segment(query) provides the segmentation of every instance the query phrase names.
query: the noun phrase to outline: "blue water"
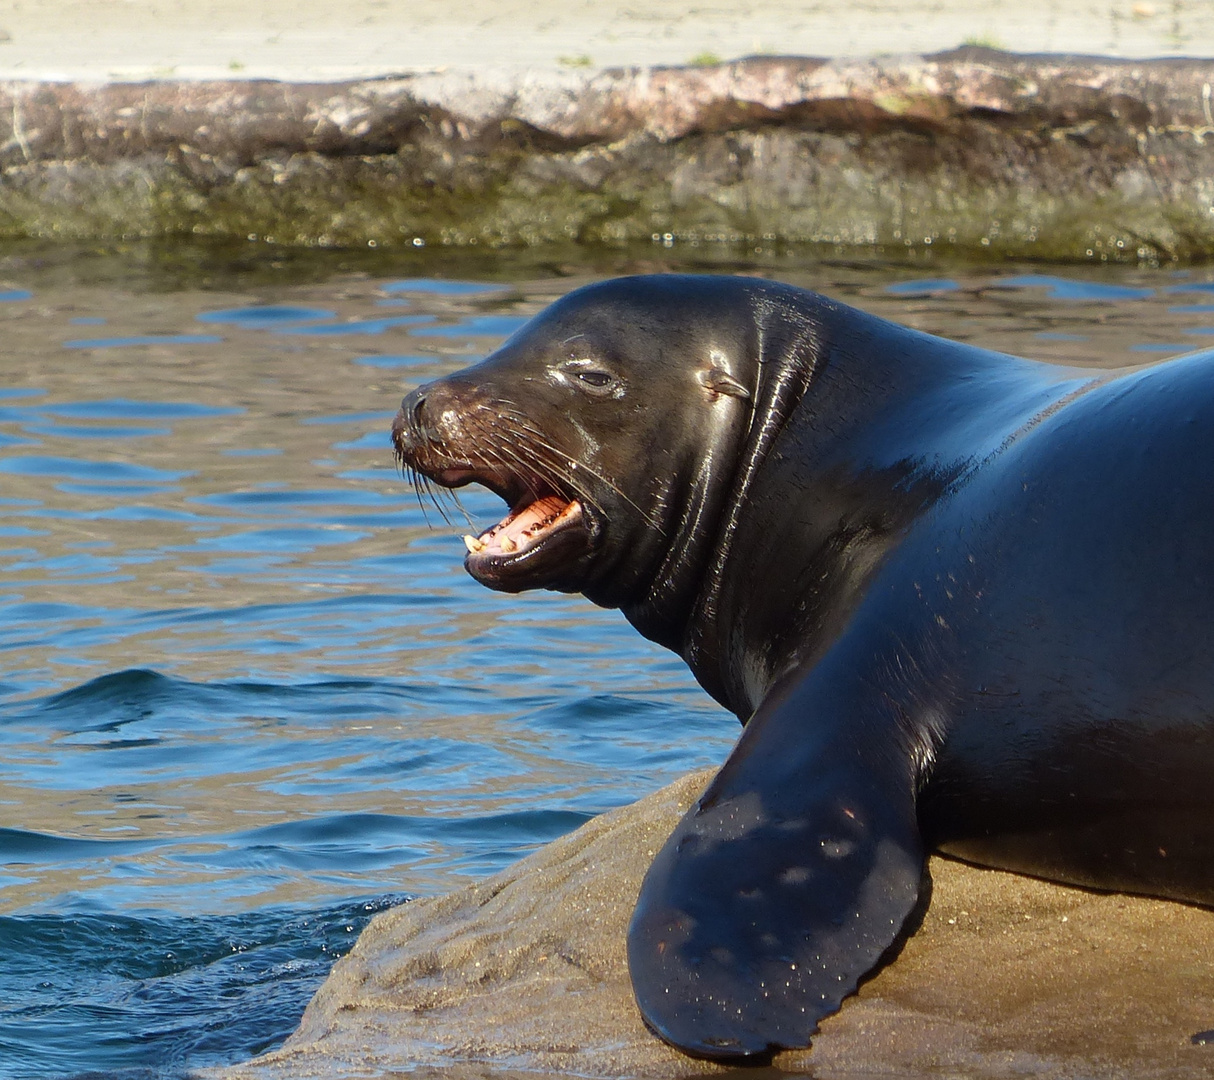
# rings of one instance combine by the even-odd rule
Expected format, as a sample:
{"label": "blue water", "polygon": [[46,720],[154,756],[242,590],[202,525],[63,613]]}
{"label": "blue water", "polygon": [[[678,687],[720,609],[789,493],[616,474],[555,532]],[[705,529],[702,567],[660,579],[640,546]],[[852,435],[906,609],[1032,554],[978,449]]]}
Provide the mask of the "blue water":
{"label": "blue water", "polygon": [[1108,302],[1146,298],[1154,295],[1155,289],[1148,287],[1136,287],[1049,275],[1031,274],[1002,277],[991,283],[994,288],[1043,288],[1051,298],[1074,301],[1104,301]]}
{"label": "blue water", "polygon": [[[514,279],[479,280],[440,260],[408,273],[322,262],[285,274],[250,259],[228,272],[169,273],[95,257],[87,273],[0,255],[0,316],[7,348],[0,367],[0,1062],[0,1077],[179,1077],[189,1068],[241,1060],[283,1041],[326,972],[376,910],[485,876],[592,817],[728,753],[738,724],[699,692],[677,658],[645,642],[616,614],[561,595],[496,596],[464,575],[459,534],[501,516],[497,499],[476,489],[428,506],[396,474],[386,434],[398,400],[412,385],[477,360],[548,302],[593,274],[569,280],[533,263]],[[1162,270],[1052,276],[788,262],[777,273],[907,323],[997,348],[1068,362],[1134,363],[1214,324],[1201,305],[1175,311],[1177,280]],[[80,338],[78,326],[105,326],[104,336]]]}
{"label": "blue water", "polygon": [[345,952],[372,913],[404,897],[387,897],[309,912],[287,909],[223,916],[166,916],[149,913],[0,917],[0,949],[4,955],[6,1004],[0,1007],[0,1054],[8,1075],[153,1076],[187,1065],[228,1062],[235,1044],[253,1053],[276,1046],[293,1030],[303,1006],[336,957]]}

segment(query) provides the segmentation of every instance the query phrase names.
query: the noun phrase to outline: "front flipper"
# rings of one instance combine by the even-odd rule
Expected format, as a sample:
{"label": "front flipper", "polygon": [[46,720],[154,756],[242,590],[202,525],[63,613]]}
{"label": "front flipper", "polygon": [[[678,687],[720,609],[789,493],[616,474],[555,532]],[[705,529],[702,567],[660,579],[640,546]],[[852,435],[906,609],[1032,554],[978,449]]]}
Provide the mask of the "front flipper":
{"label": "front flipper", "polygon": [[830,714],[818,711],[826,703],[805,683],[763,704],[708,791],[679,824],[647,872],[629,932],[628,959],[636,999],[646,1023],[662,1038],[690,1055],[735,1060],[808,1045],[820,1019],[834,1012],[893,942],[917,901],[925,862],[914,807],[914,770],[896,722],[882,707],[843,716],[837,694]]}

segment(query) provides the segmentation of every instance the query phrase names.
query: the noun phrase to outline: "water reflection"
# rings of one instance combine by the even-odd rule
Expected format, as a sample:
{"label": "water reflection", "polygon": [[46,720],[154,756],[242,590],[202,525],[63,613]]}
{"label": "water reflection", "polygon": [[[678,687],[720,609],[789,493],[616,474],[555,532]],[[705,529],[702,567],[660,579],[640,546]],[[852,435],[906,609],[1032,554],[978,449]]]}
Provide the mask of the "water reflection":
{"label": "water reflection", "polygon": [[480,282],[436,279],[428,278],[416,278],[385,282],[379,288],[386,294],[411,293],[433,294],[452,297],[482,295],[499,291],[503,286]]}
{"label": "water reflection", "polygon": [[314,308],[285,305],[251,305],[243,307],[203,312],[196,316],[197,321],[205,323],[230,324],[250,329],[270,329],[280,327],[286,324],[335,319],[335,311],[323,308]]}
{"label": "water reflection", "polygon": [[960,290],[961,286],[957,281],[950,279],[914,279],[893,283],[885,287],[885,292],[890,295],[907,298],[924,297]]}
{"label": "water reflection", "polygon": [[1070,301],[1097,301],[1112,302],[1147,298],[1156,294],[1154,289],[1038,274],[1024,274],[998,278],[990,283],[994,288],[1044,288],[1049,298]]}

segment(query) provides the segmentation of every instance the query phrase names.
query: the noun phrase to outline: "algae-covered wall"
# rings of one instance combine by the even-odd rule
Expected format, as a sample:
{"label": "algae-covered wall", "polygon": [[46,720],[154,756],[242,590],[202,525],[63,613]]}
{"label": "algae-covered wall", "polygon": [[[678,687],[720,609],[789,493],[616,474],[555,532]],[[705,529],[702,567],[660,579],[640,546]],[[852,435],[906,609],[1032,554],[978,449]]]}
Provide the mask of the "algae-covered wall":
{"label": "algae-covered wall", "polygon": [[771,244],[794,243],[947,249],[960,254],[1086,260],[1200,258],[1214,253],[1214,61],[1142,61],[1020,56],[969,48],[935,56],[845,61],[766,57],[704,67],[503,75],[430,74],[338,84],[167,82],[101,85],[11,83],[0,86],[0,235],[87,238],[189,234],[252,238],[274,244],[333,246],[510,245],[553,241]]}

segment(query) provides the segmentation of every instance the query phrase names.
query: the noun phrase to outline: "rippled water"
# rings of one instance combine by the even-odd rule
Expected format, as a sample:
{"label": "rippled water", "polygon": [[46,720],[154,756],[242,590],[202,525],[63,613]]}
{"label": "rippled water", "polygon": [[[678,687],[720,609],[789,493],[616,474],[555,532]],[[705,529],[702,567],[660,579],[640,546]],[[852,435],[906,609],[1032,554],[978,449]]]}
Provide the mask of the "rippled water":
{"label": "rippled water", "polygon": [[[497,258],[360,263],[336,254],[299,265],[271,255],[19,252],[0,253],[0,655],[0,1076],[181,1075],[187,1067],[239,1060],[282,1041],[330,965],[376,908],[489,873],[590,817],[726,755],[738,725],[696,688],[677,659],[640,639],[616,614],[558,595],[495,596],[463,575],[460,510],[449,527],[394,472],[386,431],[402,391],[478,358],[545,304],[604,268]],[[1028,272],[810,262],[789,258],[760,268],[921,328],[1042,359],[1129,364],[1201,347],[1214,332],[1214,287],[1207,274],[1131,270]],[[496,498],[473,490],[460,499],[480,528],[501,515]],[[691,266],[664,253],[645,269]]]}

